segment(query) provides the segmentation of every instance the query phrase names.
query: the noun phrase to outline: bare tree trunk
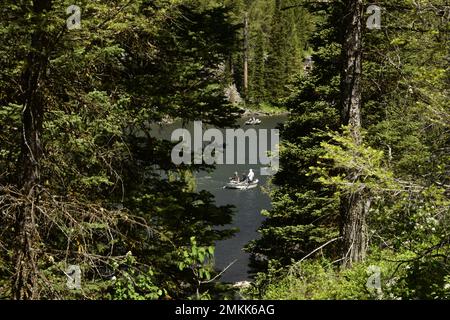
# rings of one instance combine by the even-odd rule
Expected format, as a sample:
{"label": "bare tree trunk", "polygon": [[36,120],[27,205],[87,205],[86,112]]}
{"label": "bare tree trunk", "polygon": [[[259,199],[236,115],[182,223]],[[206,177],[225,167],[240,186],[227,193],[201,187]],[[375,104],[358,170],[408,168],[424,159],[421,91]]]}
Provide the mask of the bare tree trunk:
{"label": "bare tree trunk", "polygon": [[15,266],[16,273],[13,278],[12,289],[12,295],[14,299],[39,299],[39,294],[37,287],[38,276],[37,255],[39,237],[36,226],[36,211],[35,206],[38,202],[40,173],[40,161],[42,154],[40,136],[41,138],[44,110],[44,100],[39,88],[46,68],[47,60],[45,50],[48,46],[49,38],[42,30],[40,25],[42,12],[51,8],[51,0],[34,0],[33,5],[33,16],[38,24],[37,30],[33,34],[31,40],[31,50],[28,55],[25,69],[22,78],[24,89],[22,119],[22,143],[20,160],[18,164],[20,175],[19,187],[26,198],[23,205],[17,209],[15,225],[16,237],[14,252]]}
{"label": "bare tree trunk", "polygon": [[247,99],[248,89],[248,69],[249,49],[249,31],[248,18],[248,14],[246,11],[244,18],[244,62],[243,73],[244,71],[243,78],[243,87],[244,99]]}
{"label": "bare tree trunk", "polygon": [[[343,64],[343,68],[341,77],[342,111],[343,123],[349,126],[352,137],[357,145],[362,144],[361,129],[361,80],[362,32],[363,0],[345,0],[345,11],[344,24],[345,36],[342,50]],[[351,194],[343,197],[341,206],[342,226],[341,230],[343,258],[342,265],[347,267],[356,262],[360,262],[365,258],[368,245],[368,233],[366,220],[368,211],[370,207],[370,199],[364,194],[364,190],[357,190]],[[357,172],[347,172],[350,181],[357,181],[359,177]]]}

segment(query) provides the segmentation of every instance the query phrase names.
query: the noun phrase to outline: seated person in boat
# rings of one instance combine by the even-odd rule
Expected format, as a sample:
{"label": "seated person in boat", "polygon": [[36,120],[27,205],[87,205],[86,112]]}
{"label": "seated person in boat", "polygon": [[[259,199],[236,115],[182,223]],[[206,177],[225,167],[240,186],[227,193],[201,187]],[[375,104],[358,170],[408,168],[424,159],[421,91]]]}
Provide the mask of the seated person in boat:
{"label": "seated person in boat", "polygon": [[240,181],[240,180],[239,176],[237,172],[234,172],[234,175],[229,179],[233,182],[235,182],[239,183]]}

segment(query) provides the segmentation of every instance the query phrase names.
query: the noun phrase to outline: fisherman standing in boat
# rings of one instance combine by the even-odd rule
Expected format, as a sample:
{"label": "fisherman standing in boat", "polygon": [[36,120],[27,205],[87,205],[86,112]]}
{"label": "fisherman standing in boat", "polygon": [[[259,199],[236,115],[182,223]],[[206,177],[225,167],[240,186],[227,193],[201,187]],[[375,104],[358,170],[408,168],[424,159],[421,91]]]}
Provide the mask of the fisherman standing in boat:
{"label": "fisherman standing in boat", "polygon": [[250,169],[247,177],[248,181],[248,183],[252,183],[254,178],[254,173],[252,169]]}

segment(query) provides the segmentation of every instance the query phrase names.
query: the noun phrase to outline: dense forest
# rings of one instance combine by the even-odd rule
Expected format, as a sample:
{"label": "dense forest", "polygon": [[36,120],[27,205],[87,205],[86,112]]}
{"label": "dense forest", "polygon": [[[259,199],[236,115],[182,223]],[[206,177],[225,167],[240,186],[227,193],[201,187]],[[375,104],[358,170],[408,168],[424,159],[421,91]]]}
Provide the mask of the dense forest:
{"label": "dense forest", "polygon": [[[109,299],[114,300],[239,299],[450,299],[450,5],[447,0],[320,0],[112,0],[108,1],[68,0],[3,0],[0,5],[0,244],[0,299]],[[175,143],[156,135],[153,128],[179,119],[183,124],[197,120],[216,128],[232,128],[247,111],[288,112],[288,120],[280,126],[280,170],[270,179],[272,208],[261,212],[265,219],[258,231],[259,236],[244,247],[251,256],[251,281],[243,288],[219,281],[223,272],[214,265],[216,242],[233,237],[237,230],[230,225],[237,212],[232,205],[219,205],[212,194],[195,187],[195,173],[215,170],[213,164],[175,164],[170,157]],[[82,285],[67,283],[67,278],[82,277]]]}

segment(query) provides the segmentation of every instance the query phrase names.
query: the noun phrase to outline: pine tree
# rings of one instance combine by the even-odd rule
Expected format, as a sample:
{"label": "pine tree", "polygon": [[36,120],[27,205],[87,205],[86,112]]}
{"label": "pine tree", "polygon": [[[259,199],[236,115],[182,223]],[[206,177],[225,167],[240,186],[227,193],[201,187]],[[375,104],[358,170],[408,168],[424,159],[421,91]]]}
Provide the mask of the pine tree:
{"label": "pine tree", "polygon": [[[332,4],[314,5],[313,9],[324,8],[318,14],[326,19],[324,24],[319,22],[316,36],[312,38],[314,66],[310,76],[299,80],[288,104],[293,113],[282,133],[285,139],[281,162],[282,169],[273,181],[281,187],[273,194],[274,208],[267,213],[268,218],[260,230],[262,237],[249,246],[256,258],[272,259],[285,265],[293,265],[286,270],[301,268],[301,280],[289,273],[284,279],[273,279],[283,284],[296,282],[297,287],[289,287],[290,292],[302,292],[325,282],[330,287],[330,279],[350,277],[351,293],[339,287],[345,297],[354,297],[358,290],[356,273],[367,266],[363,261],[367,253],[371,264],[384,265],[387,278],[394,269],[394,275],[386,280],[391,284],[383,288],[383,293],[390,297],[407,298],[448,298],[447,282],[448,228],[449,201],[448,182],[448,120],[449,111],[444,101],[448,100],[448,82],[446,78],[448,43],[444,4],[439,1],[430,1],[419,5],[406,2],[397,4],[379,3],[383,10],[391,10],[391,15],[383,16],[381,29],[361,29],[361,2],[349,1],[347,7]],[[341,29],[331,24],[343,16],[352,19],[349,10],[356,14],[351,28],[344,22]],[[351,223],[349,212],[348,199],[352,200],[357,223]],[[336,294],[319,291],[319,297],[333,298]],[[326,265],[327,271],[317,278],[314,272]],[[351,269],[338,269],[332,264],[339,261]],[[305,230],[327,236],[313,239]],[[271,281],[274,268],[268,274],[257,278]],[[365,210],[364,203],[371,198],[370,210]],[[350,226],[349,233],[345,227],[338,231],[341,225]],[[326,260],[315,259],[319,254]],[[307,196],[309,201],[298,201]],[[343,131],[340,124],[347,124]],[[339,244],[339,233],[343,240]]]}
{"label": "pine tree", "polygon": [[[318,31],[310,40],[315,52],[313,56],[315,66],[310,75],[300,75],[295,83],[295,89],[287,103],[288,110],[291,112],[289,120],[281,130],[283,145],[281,149],[280,170],[275,176],[273,182],[280,187],[272,196],[273,209],[265,213],[267,217],[260,229],[261,238],[249,244],[248,249],[256,258],[254,262],[256,269],[267,267],[267,260],[275,260],[285,265],[302,258],[318,247],[339,236],[339,199],[335,198],[333,190],[317,182],[315,178],[309,175],[309,168],[316,165],[323,153],[320,143],[327,139],[320,130],[337,130],[340,126],[339,97],[340,99],[339,82],[341,54],[340,48],[341,32],[335,26],[335,21],[343,12],[339,6],[318,6],[314,10],[326,9],[325,19],[317,27]],[[323,249],[331,257],[339,258],[339,250],[336,241]]]}
{"label": "pine tree", "polygon": [[[149,125],[167,117],[200,120],[210,124],[231,125],[236,119],[239,110],[227,103],[223,94],[225,79],[219,69],[234,48],[236,27],[229,19],[229,10],[222,6],[201,10],[187,2],[119,1],[107,3],[86,3],[82,10],[81,29],[67,30],[65,3],[53,1],[34,1],[28,5],[17,6],[12,0],[1,4],[0,41],[2,77],[0,81],[0,119],[2,143],[0,147],[0,202],[2,206],[0,221],[2,225],[0,279],[5,295],[18,299],[57,298],[130,298],[173,296],[186,298],[208,291],[214,284],[203,283],[213,272],[210,259],[205,261],[205,253],[212,254],[215,241],[231,236],[233,229],[215,230],[213,226],[230,224],[233,208],[216,206],[210,193],[192,191],[186,172],[204,169],[204,166],[176,166],[169,160],[173,143],[155,138]],[[70,264],[80,265],[87,286],[83,292],[71,292],[61,285],[61,272]],[[117,276],[117,284],[110,280],[111,275]],[[200,266],[189,263],[193,258]]]}

